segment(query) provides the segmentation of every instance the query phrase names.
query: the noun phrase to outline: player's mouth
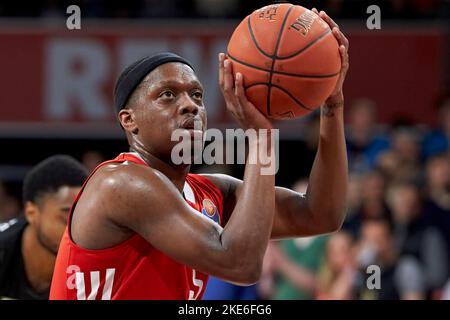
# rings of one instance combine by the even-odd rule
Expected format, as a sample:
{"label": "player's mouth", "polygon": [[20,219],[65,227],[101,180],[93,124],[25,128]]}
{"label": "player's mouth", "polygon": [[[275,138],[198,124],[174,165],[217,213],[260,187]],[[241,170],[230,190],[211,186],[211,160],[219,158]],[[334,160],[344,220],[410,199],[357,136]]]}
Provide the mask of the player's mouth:
{"label": "player's mouth", "polygon": [[183,129],[188,130],[192,138],[202,137],[203,133],[203,124],[200,118],[198,117],[190,117],[185,120],[181,123],[180,128]]}

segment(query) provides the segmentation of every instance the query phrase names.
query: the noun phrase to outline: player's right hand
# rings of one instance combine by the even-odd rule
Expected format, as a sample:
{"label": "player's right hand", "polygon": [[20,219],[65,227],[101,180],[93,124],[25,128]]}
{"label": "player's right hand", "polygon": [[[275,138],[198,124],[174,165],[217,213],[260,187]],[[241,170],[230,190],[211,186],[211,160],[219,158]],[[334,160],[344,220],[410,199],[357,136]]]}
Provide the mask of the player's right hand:
{"label": "player's right hand", "polygon": [[343,86],[346,75],[349,68],[349,56],[348,52],[349,48],[349,41],[340,29],[339,25],[331,18],[327,14],[324,10],[319,12],[315,7],[311,10],[318,15],[328,24],[339,45],[339,52],[341,56],[341,68],[339,77],[337,82],[333,91],[328,98],[326,102],[328,104],[336,104],[340,105],[344,98],[343,91]]}
{"label": "player's right hand", "polygon": [[272,129],[273,127],[271,123],[247,98],[245,94],[243,74],[239,73],[236,73],[236,78],[233,77],[232,66],[231,62],[224,53],[219,53],[219,84],[226,102],[227,109],[231,112],[241,127],[245,130],[250,128],[257,129]]}

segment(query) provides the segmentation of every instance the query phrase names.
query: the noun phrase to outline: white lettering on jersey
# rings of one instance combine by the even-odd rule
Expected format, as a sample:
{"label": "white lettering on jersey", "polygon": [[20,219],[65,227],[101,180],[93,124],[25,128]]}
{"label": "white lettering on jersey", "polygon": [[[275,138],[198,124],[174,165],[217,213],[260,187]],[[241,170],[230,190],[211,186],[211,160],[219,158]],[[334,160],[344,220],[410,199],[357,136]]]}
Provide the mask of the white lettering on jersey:
{"label": "white lettering on jersey", "polygon": [[[106,276],[102,294],[102,300],[110,300],[111,296],[115,270],[114,268],[110,268],[106,270]],[[90,274],[91,291],[88,296],[87,300],[95,300],[97,296],[100,283],[100,271],[91,271]],[[83,272],[76,272],[76,278],[77,300],[86,300],[86,296],[85,281]]]}
{"label": "white lettering on jersey", "polygon": [[203,288],[203,281],[200,279],[196,279],[196,272],[193,268],[192,273],[192,278],[194,286],[198,287],[198,289],[196,293],[192,290],[189,291],[189,300],[197,300]]}

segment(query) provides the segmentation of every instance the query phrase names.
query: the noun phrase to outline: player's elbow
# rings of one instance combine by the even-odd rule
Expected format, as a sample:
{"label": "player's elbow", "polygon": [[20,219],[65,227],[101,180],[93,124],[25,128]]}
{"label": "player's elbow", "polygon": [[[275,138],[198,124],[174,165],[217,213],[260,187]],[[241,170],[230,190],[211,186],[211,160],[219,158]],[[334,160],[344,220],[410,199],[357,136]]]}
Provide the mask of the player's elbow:
{"label": "player's elbow", "polygon": [[333,233],[338,231],[341,229],[345,219],[346,209],[344,208],[339,208],[335,209],[331,209],[327,212],[321,215],[321,217],[318,222],[317,225],[319,229],[319,233],[323,233],[324,234],[329,233]]}
{"label": "player's elbow", "polygon": [[237,273],[236,271],[235,278],[232,282],[241,286],[248,286],[253,285],[258,282],[261,276],[262,270],[262,266],[256,264],[252,265],[242,266],[239,269]]}
{"label": "player's elbow", "polygon": [[235,263],[231,266],[227,268],[226,281],[242,286],[249,286],[254,284],[259,281],[262,271],[262,262],[257,261],[260,260],[256,258],[254,259],[240,259]]}
{"label": "player's elbow", "polygon": [[261,276],[262,272],[262,263],[260,264],[258,263],[249,270],[246,272],[245,285],[252,285],[258,282]]}
{"label": "player's elbow", "polygon": [[335,219],[337,220],[332,220],[330,224],[327,226],[327,230],[324,231],[327,233],[333,233],[339,231],[342,227],[343,223],[343,219]]}

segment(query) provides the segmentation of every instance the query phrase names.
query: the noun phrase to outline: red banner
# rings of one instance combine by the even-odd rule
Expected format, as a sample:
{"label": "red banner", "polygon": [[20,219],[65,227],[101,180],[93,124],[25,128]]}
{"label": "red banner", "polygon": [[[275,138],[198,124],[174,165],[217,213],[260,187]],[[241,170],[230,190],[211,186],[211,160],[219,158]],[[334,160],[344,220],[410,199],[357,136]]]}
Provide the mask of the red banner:
{"label": "red banner", "polygon": [[[230,120],[226,114],[217,82],[217,53],[224,50],[235,23],[222,26],[206,24],[172,23],[166,26],[157,25],[119,26],[115,24],[110,27],[84,24],[81,30],[69,31],[59,27],[20,27],[4,26],[0,28],[0,61],[2,68],[0,103],[0,136],[25,136],[42,135],[81,136],[90,135],[110,137],[122,134],[116,125],[112,106],[112,90],[116,77],[124,67],[138,58],[161,50],[172,50],[191,60],[206,90],[206,103],[210,127],[225,127]],[[411,33],[389,29],[378,31],[359,31],[348,27],[347,33],[351,43],[351,66],[345,89],[347,101],[365,96],[378,102],[381,121],[389,121],[398,114],[407,114],[414,120],[424,123],[433,122],[434,112],[431,108],[442,86],[444,71],[443,46],[444,34],[438,30],[415,29]],[[295,134],[298,122],[282,122],[286,132]]]}

